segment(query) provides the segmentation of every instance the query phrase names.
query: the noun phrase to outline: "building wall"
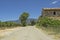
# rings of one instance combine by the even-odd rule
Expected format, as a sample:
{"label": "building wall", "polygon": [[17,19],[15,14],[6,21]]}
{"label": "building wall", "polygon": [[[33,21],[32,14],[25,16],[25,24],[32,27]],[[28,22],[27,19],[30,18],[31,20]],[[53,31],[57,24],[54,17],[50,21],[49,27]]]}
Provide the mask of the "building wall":
{"label": "building wall", "polygon": [[42,10],[42,16],[45,17],[60,17],[60,10]]}

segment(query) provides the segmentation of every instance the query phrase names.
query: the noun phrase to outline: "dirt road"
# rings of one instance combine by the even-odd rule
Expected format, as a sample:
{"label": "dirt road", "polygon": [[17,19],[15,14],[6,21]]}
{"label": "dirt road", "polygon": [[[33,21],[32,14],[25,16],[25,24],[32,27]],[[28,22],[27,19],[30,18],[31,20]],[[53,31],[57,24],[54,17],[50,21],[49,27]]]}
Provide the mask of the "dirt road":
{"label": "dirt road", "polygon": [[48,37],[49,36],[45,34],[41,31],[43,30],[39,30],[33,26],[30,26],[26,27],[21,27],[16,30],[15,30],[10,34],[0,39],[1,40],[54,40],[52,38]]}

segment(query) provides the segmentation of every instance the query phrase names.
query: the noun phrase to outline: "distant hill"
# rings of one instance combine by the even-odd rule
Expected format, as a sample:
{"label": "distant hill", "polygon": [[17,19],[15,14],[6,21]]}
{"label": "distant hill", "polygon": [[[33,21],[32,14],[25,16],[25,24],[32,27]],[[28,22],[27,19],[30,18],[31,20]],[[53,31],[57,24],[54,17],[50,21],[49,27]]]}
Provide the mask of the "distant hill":
{"label": "distant hill", "polygon": [[37,19],[29,18],[31,19],[27,19],[27,24],[30,24],[30,21],[34,20],[36,23]]}
{"label": "distant hill", "polygon": [[20,21],[18,20],[11,20],[9,21],[4,21],[7,22],[11,22],[20,23]]}
{"label": "distant hill", "polygon": [[[37,19],[31,18],[29,18],[29,20],[28,18],[26,22],[27,22],[29,25],[30,21],[35,20],[33,21],[37,21]],[[13,22],[20,23],[20,20],[12,20],[8,22]]]}

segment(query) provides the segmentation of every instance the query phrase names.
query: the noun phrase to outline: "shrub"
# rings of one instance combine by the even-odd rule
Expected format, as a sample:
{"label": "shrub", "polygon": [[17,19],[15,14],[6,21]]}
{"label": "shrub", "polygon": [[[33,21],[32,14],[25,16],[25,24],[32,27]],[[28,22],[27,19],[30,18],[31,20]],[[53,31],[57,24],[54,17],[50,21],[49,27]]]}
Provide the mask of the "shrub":
{"label": "shrub", "polygon": [[60,20],[54,20],[47,17],[39,17],[38,21],[37,22],[37,26],[49,27],[60,27]]}
{"label": "shrub", "polygon": [[0,28],[10,28],[19,26],[21,25],[14,22],[0,22]]}
{"label": "shrub", "polygon": [[37,23],[36,22],[35,20],[31,20],[30,23],[31,26],[33,26]]}

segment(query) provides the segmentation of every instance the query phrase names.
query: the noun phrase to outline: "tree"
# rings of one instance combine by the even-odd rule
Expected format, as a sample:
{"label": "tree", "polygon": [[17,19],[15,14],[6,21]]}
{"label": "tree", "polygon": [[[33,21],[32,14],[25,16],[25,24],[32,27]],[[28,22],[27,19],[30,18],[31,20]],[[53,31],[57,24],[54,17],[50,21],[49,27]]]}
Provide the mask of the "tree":
{"label": "tree", "polygon": [[36,24],[36,21],[34,20],[32,20],[30,21],[32,26]]}
{"label": "tree", "polygon": [[29,14],[25,12],[24,11],[22,15],[21,13],[21,17],[20,15],[19,20],[21,21],[21,25],[24,26],[26,26],[26,20],[28,19],[29,15]]}

